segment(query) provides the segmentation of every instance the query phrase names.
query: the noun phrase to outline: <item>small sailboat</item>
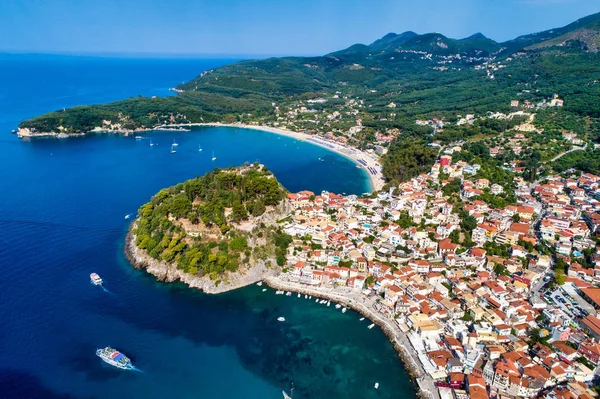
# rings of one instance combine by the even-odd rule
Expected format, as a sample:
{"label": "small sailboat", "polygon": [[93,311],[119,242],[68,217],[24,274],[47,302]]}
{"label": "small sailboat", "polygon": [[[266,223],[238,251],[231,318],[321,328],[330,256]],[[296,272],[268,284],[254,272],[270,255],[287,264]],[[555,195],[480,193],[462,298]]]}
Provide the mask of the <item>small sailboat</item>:
{"label": "small sailboat", "polygon": [[217,159],[214,154],[214,150],[212,153],[212,161],[215,161]]}
{"label": "small sailboat", "polygon": [[201,144],[200,146],[199,144],[198,151],[201,152],[202,152]]}

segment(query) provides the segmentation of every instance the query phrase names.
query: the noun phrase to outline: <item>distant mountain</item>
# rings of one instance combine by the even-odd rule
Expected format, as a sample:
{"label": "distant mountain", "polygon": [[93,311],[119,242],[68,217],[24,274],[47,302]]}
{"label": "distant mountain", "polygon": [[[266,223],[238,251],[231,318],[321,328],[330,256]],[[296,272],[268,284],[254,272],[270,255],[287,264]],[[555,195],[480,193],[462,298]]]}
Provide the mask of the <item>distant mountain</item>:
{"label": "distant mountain", "polygon": [[[335,111],[342,99],[331,99],[334,92],[357,97],[369,104],[361,109],[363,126],[370,119],[384,118],[386,127],[406,128],[406,122],[429,117],[454,117],[459,113],[510,112],[510,100],[518,96],[520,100],[541,101],[558,92],[565,101],[565,110],[586,116],[591,112],[588,104],[597,98],[597,80],[600,75],[600,54],[596,53],[599,47],[600,13],[580,19],[564,27],[524,36],[500,44],[480,33],[461,39],[449,38],[440,33],[418,34],[410,31],[399,34],[389,33],[369,45],[359,44],[323,56],[311,57],[287,57],[243,61],[207,71],[176,88],[182,92],[176,96],[165,98],[133,98],[113,103],[87,107],[76,107],[24,121],[20,125],[24,134],[49,133],[76,134],[94,130],[129,130],[152,127],[168,123],[234,121],[273,123],[284,119],[277,109],[292,109],[297,102],[322,97],[329,97],[328,104],[310,107]],[[403,117],[403,122],[387,120],[384,115],[393,107],[396,120]],[[568,52],[571,57],[560,57]],[[348,123],[339,125],[348,129]]]}
{"label": "distant mountain", "polygon": [[388,49],[400,46],[409,40],[419,35],[413,31],[408,31],[401,34],[390,33],[372,43],[369,47],[372,49]]}
{"label": "distant mountain", "polygon": [[580,19],[566,26],[518,37],[515,39],[500,44],[506,48],[508,52],[512,52],[524,49],[531,49],[542,48],[552,46],[559,46],[571,40],[580,40],[586,44],[591,45],[590,51],[597,51],[600,46],[599,40],[600,34],[600,12]]}

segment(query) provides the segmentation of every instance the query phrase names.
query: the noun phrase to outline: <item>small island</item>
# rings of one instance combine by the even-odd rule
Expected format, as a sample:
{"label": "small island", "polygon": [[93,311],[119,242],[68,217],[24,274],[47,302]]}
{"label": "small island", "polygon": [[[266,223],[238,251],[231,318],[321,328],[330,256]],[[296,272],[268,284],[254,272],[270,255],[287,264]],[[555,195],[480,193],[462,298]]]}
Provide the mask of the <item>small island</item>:
{"label": "small island", "polygon": [[170,282],[178,281],[210,293],[218,293],[248,285],[261,280],[267,276],[277,274],[285,263],[286,250],[292,240],[277,223],[289,213],[290,206],[285,189],[265,166],[255,163],[235,168],[217,169],[204,175],[159,191],[148,203],[142,205],[127,237],[126,253],[131,263],[138,268],[142,268],[162,281]]}

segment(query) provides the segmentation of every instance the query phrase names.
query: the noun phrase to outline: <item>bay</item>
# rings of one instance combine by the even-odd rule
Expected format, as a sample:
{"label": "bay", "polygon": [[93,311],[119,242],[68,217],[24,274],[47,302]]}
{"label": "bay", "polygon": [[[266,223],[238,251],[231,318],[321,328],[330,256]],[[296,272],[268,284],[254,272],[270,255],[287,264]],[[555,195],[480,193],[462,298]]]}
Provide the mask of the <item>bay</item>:
{"label": "bay", "polygon": [[[192,132],[149,132],[142,140],[114,135],[101,135],[66,140],[46,139],[24,142],[9,133],[23,118],[68,106],[115,100],[133,95],[169,95],[168,88],[229,60],[151,60],[14,55],[0,57],[0,280],[0,398],[169,398],[281,398],[281,390],[295,384],[294,398],[374,398],[415,397],[415,390],[390,343],[379,329],[368,330],[356,312],[340,312],[301,298],[281,296],[254,286],[212,297],[177,284],[167,285],[130,266],[123,254],[123,242],[129,222],[123,216],[134,212],[158,190],[213,169],[258,160],[268,166],[290,191],[304,190],[358,193],[368,190],[368,177],[348,160],[317,146],[265,132],[232,128],[194,128]],[[95,357],[95,349],[110,345],[124,351],[143,372],[125,372],[111,368]],[[90,272],[98,272],[105,281],[108,293],[88,283]],[[176,155],[168,151],[173,138],[179,143]],[[375,382],[381,383],[378,392],[372,388]],[[285,324],[275,320],[285,315]]]}

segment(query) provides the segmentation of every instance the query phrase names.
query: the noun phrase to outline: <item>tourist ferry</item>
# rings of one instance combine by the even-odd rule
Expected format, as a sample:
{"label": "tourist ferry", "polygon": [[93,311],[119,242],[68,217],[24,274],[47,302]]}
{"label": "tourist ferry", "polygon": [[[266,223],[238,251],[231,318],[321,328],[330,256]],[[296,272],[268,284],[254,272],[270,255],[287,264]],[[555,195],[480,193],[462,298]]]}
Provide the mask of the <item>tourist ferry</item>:
{"label": "tourist ferry", "polygon": [[131,370],[135,368],[128,357],[116,350],[110,347],[105,347],[107,348],[97,350],[95,354],[105,362],[115,367],[126,370]]}
{"label": "tourist ferry", "polygon": [[97,273],[91,273],[90,275],[90,279],[93,284],[96,285],[102,285],[103,283],[103,281]]}

